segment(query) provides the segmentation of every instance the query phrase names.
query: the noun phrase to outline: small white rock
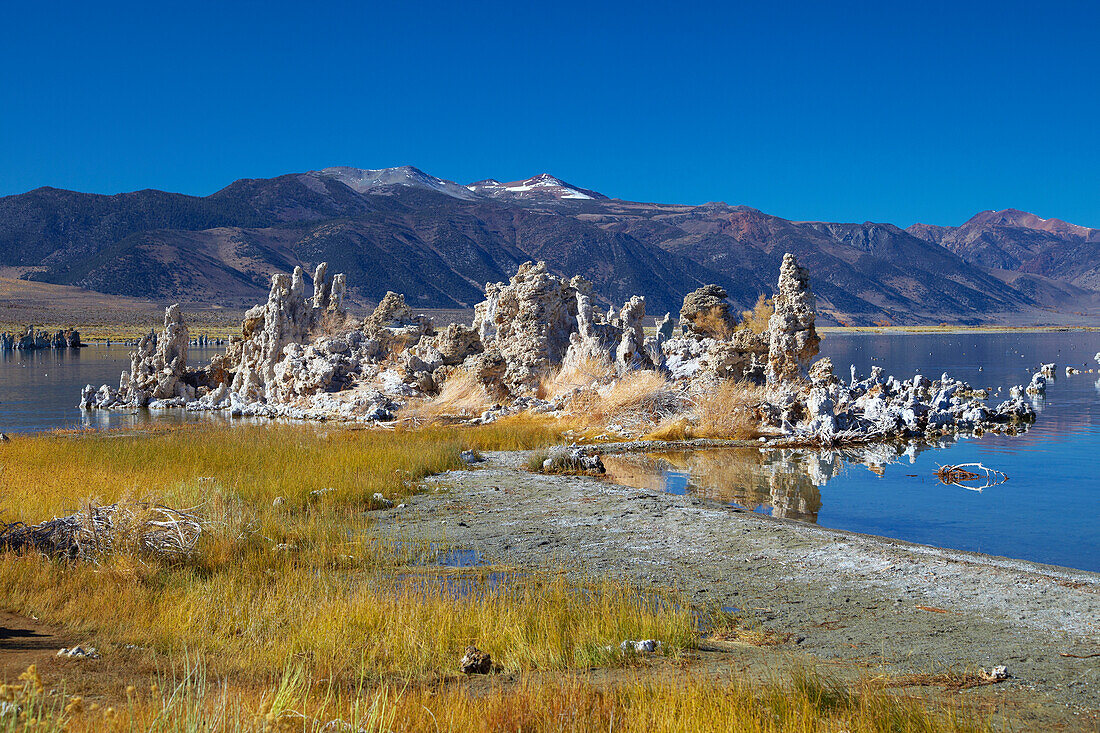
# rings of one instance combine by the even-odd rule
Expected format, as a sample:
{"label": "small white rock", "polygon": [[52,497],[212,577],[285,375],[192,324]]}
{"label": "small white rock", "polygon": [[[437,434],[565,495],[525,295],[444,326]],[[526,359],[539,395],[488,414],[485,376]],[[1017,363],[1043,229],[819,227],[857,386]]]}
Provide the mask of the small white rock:
{"label": "small white rock", "polygon": [[85,649],[79,646],[69,649],[63,648],[58,651],[57,656],[62,657],[92,659],[99,659],[100,657],[95,648],[91,647]]}
{"label": "small white rock", "polygon": [[653,639],[647,639],[638,641],[624,640],[620,645],[620,649],[624,652],[628,652],[633,651],[639,653],[653,653],[659,650],[661,646],[660,641]]}

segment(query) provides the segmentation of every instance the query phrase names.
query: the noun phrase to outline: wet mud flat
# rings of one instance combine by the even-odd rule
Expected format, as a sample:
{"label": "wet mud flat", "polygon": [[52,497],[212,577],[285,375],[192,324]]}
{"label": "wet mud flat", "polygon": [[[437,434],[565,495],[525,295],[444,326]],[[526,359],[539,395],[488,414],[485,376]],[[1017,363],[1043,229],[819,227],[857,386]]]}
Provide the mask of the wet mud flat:
{"label": "wet mud flat", "polygon": [[762,625],[784,639],[783,650],[880,674],[971,672],[1005,664],[1012,678],[1000,684],[967,690],[964,695],[1021,697],[1044,719],[1088,731],[1100,724],[1100,642],[1100,574],[933,547],[819,527],[738,510],[706,498],[625,487],[596,477],[539,475],[524,470],[526,452],[488,453],[483,463],[434,477],[403,507],[380,514],[371,531],[399,540],[426,539],[476,551],[484,562],[509,566],[561,568],[579,578],[615,577],[642,588],[678,589],[697,607],[735,610],[749,623]]}

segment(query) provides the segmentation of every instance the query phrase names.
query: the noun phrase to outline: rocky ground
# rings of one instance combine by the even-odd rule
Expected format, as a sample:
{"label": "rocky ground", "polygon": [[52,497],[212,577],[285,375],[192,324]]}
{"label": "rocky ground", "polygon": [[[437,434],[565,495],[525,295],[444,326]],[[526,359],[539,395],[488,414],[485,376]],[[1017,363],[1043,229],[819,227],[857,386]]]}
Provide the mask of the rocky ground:
{"label": "rocky ground", "polygon": [[737,608],[749,624],[761,624],[784,640],[781,649],[845,668],[892,674],[970,672],[1006,664],[1011,680],[966,691],[960,694],[998,701],[1030,727],[1095,730],[1100,721],[1100,575],[838,531],[731,509],[716,502],[619,486],[595,477],[534,475],[523,468],[526,453],[493,453],[469,470],[451,472],[429,480],[426,492],[380,517],[375,531],[400,539],[427,538],[478,551],[485,562],[520,567],[560,566],[576,576],[613,576],[643,587],[680,589],[696,606]]}

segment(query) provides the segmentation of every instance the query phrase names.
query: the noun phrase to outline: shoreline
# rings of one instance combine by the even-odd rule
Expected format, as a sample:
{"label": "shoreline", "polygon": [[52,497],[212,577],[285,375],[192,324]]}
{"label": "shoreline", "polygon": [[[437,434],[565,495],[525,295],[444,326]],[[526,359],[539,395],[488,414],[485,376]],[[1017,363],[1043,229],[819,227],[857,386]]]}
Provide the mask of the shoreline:
{"label": "shoreline", "polygon": [[986,694],[1032,692],[1054,705],[1097,713],[1094,692],[1100,684],[1100,664],[1086,656],[1100,651],[1100,573],[914,543],[801,523],[730,508],[711,500],[626,487],[593,477],[535,475],[522,469],[525,452],[487,453],[487,462],[427,479],[424,492],[411,498],[405,508],[388,511],[369,530],[391,539],[429,539],[476,551],[489,563],[518,568],[556,564],[575,577],[616,577],[636,585],[678,589],[694,606],[733,609],[787,641],[783,646],[818,658],[901,674],[1008,666],[1012,679]]}
{"label": "shoreline", "polygon": [[[851,536],[884,543],[901,545],[918,552],[943,555],[947,559],[985,564],[1023,572],[1034,572],[1042,575],[1059,576],[1063,579],[1094,584],[1100,587],[1100,570],[1091,570],[969,550],[926,544],[888,536],[862,532],[754,512],[747,509],[735,508],[716,500],[695,496],[697,500],[738,513],[748,513],[766,520],[802,528]],[[576,444],[587,453],[608,456],[633,453],[687,451],[732,448],[753,448],[779,450],[787,446],[776,446],[774,442],[783,440],[784,435],[766,439],[748,440],[702,438],[682,440],[643,440],[588,444]],[[614,484],[627,489],[640,489],[622,484]]]}
{"label": "shoreline", "polygon": [[1057,326],[1008,326],[990,325],[968,326],[929,326],[850,326],[846,327],[834,326],[820,326],[816,329],[823,334],[835,333],[840,334],[907,335],[961,334],[1031,333],[1088,332],[1100,332],[1100,326],[1073,325]]}

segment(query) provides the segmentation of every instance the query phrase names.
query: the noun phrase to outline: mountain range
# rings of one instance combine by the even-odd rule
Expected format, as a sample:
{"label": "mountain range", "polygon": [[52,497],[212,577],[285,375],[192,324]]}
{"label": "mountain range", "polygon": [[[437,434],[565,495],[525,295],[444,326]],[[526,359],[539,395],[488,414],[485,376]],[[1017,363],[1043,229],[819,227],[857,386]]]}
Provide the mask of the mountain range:
{"label": "mountain range", "polygon": [[335,271],[347,273],[350,298],[366,308],[390,290],[404,293],[415,308],[469,308],[481,299],[486,282],[506,280],[524,260],[543,259],[556,274],[586,276],[602,305],[619,304],[633,293],[646,295],[649,314],[677,313],[684,294],[708,282],[723,285],[736,305],[746,307],[772,288],[783,252],[792,251],[810,270],[823,322],[850,324],[891,323],[1078,323],[1100,312],[1100,231],[1013,210],[981,213],[959,227],[790,221],[745,206],[657,204],[618,200],[545,174],[512,183],[490,179],[463,185],[405,166],[383,169],[337,167],[264,179],[242,179],[205,198],[153,190],[111,195],[88,194],[46,187],[0,199],[0,274],[116,295],[237,307],[264,299],[272,273],[328,261]]}

